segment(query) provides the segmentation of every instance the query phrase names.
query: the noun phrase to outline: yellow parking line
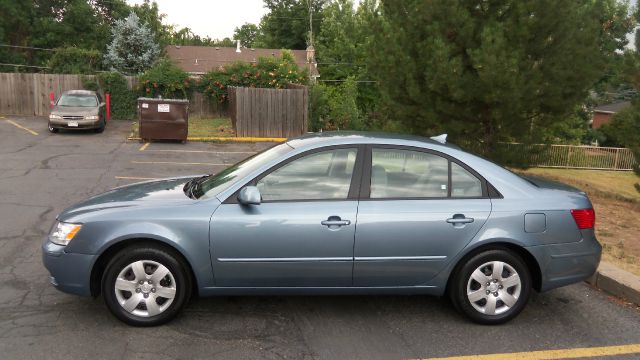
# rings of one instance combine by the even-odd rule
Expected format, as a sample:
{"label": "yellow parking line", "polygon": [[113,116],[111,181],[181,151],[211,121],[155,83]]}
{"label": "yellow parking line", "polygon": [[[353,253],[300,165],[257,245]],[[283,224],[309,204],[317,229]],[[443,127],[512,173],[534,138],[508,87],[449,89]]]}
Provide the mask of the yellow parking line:
{"label": "yellow parking line", "polygon": [[156,180],[160,178],[146,177],[139,177],[121,176],[115,176],[116,179],[127,180]]}
{"label": "yellow parking line", "polygon": [[610,346],[586,348],[579,348],[555,350],[548,350],[527,352],[477,355],[431,358],[426,358],[422,360],[508,360],[512,359],[527,360],[539,360],[568,359],[583,358],[609,356],[636,354],[640,354],[640,344],[630,344],[628,345]]}
{"label": "yellow parking line", "polygon": [[6,122],[7,122],[13,125],[30,133],[35,136],[39,135],[38,133],[19,124],[11,120],[7,119],[6,118]]}
{"label": "yellow parking line", "polygon": [[148,142],[144,144],[140,147],[139,151],[144,151],[150,144],[150,142]]}
{"label": "yellow parking line", "polygon": [[252,152],[246,151],[218,151],[196,150],[189,150],[167,149],[153,149],[155,150],[150,150],[148,151],[157,152],[168,152],[189,153],[201,153],[222,154],[254,154],[257,152],[253,151]]}
{"label": "yellow parking line", "polygon": [[179,162],[159,161],[131,161],[131,163],[136,164],[158,164],[179,165],[197,165],[218,166],[225,166],[230,165],[232,164],[218,163],[213,163],[191,162]]}

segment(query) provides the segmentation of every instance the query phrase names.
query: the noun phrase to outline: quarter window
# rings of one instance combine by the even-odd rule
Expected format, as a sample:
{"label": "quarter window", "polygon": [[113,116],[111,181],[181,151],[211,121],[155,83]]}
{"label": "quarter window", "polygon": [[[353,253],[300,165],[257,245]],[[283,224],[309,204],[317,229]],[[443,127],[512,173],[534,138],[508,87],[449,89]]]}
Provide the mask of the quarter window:
{"label": "quarter window", "polygon": [[451,193],[451,197],[482,197],[482,188],[481,181],[461,166],[452,162],[451,167],[452,186]]}
{"label": "quarter window", "polygon": [[357,149],[349,148],[331,150],[314,153],[294,160],[275,170],[258,181],[256,185],[261,193],[263,201],[302,200],[313,200],[326,199],[330,200],[341,199],[347,199],[349,191],[357,153]]}
{"label": "quarter window", "polygon": [[415,151],[392,149],[379,149],[373,148],[372,153],[371,187],[370,198],[439,198],[448,196],[448,160],[440,156],[428,153]]}

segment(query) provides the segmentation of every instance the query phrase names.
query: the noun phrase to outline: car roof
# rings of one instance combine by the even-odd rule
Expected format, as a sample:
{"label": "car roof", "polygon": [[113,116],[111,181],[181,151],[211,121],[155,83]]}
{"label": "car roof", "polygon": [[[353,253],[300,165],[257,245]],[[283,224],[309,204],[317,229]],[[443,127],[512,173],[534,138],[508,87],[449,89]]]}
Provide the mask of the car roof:
{"label": "car roof", "polygon": [[425,146],[429,148],[435,148],[442,147],[454,149],[460,149],[452,144],[440,142],[429,138],[418,136],[392,133],[376,132],[340,131],[330,131],[328,132],[309,133],[299,137],[288,140],[287,144],[294,148],[302,148],[323,146],[330,145],[355,144],[379,144]]}
{"label": "car roof", "polygon": [[88,90],[70,90],[63,92],[63,94],[73,95],[80,95],[95,96],[98,94],[94,91]]}

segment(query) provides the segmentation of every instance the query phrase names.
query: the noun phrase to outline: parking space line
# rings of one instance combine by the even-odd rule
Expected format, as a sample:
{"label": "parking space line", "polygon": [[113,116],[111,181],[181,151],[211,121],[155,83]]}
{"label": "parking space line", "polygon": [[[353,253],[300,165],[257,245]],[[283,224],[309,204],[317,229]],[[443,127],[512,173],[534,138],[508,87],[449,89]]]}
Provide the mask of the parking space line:
{"label": "parking space line", "polygon": [[156,164],[177,165],[196,165],[217,166],[226,166],[231,165],[233,164],[219,163],[214,163],[192,162],[180,162],[160,161],[131,161],[131,163],[136,164]]}
{"label": "parking space line", "polygon": [[7,119],[5,121],[13,125],[30,133],[35,136],[39,135],[38,133],[19,124],[11,120]]}
{"label": "parking space line", "polygon": [[252,152],[242,151],[217,151],[195,150],[188,150],[166,149],[152,149],[154,150],[149,150],[147,151],[154,152],[168,152],[189,153],[201,153],[222,154],[254,154],[257,152],[253,151]]}
{"label": "parking space line", "polygon": [[430,358],[426,358],[422,360],[506,360],[510,359],[533,360],[573,359],[578,358],[584,358],[623,355],[636,354],[640,354],[640,344],[631,344],[627,345],[611,346],[586,348],[579,348],[555,350],[547,350],[527,352],[478,355]]}
{"label": "parking space line", "polygon": [[156,180],[160,178],[146,177],[140,177],[122,176],[115,176],[115,179],[126,180]]}
{"label": "parking space line", "polygon": [[150,142],[148,142],[144,143],[140,148],[139,151],[144,151],[150,144]]}

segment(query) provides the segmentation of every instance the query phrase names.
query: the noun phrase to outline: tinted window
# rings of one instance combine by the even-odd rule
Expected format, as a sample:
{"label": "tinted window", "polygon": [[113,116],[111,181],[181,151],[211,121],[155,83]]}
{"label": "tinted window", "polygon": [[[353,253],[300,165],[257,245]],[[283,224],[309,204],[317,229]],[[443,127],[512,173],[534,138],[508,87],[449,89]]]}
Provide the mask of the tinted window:
{"label": "tinted window", "polygon": [[482,197],[482,188],[481,181],[461,166],[452,162],[451,174],[452,178],[452,186],[451,197]]}
{"label": "tinted window", "polygon": [[448,197],[448,160],[440,156],[428,153],[414,151],[393,149],[372,149],[371,198],[409,198]]}
{"label": "tinted window", "polygon": [[348,195],[356,157],[357,149],[337,149],[310,154],[292,161],[267,175],[256,183],[261,193],[263,201],[284,200],[346,199]]}

